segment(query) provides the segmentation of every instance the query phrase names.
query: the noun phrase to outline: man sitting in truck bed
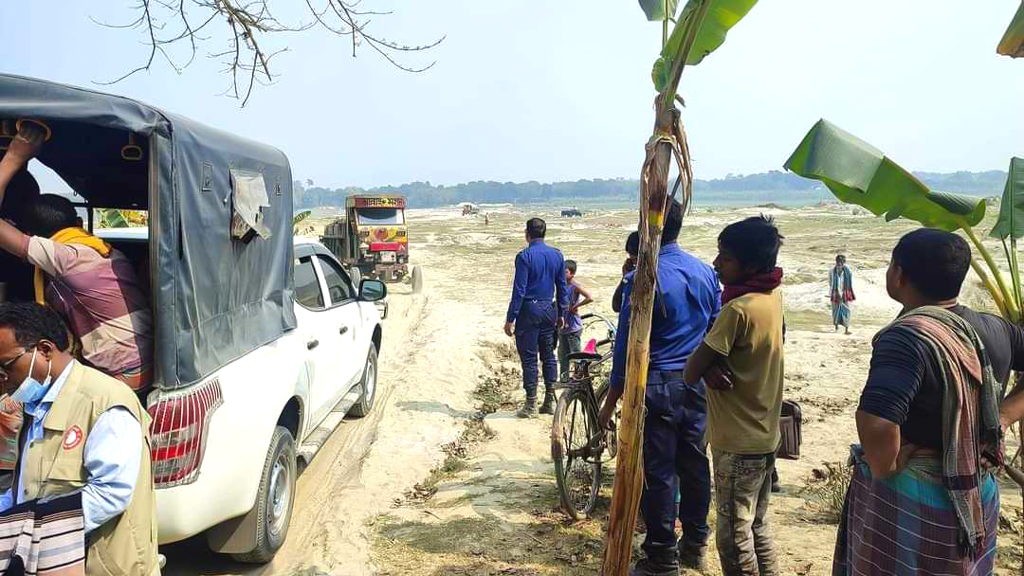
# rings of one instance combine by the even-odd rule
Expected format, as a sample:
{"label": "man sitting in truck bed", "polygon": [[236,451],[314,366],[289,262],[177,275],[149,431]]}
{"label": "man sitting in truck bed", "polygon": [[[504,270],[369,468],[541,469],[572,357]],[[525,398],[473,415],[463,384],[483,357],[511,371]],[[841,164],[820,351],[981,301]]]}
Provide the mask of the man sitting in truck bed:
{"label": "man sitting in truck bed", "polygon": [[[36,301],[47,304],[63,316],[81,347],[82,358],[88,364],[125,383],[142,397],[152,382],[153,348],[150,304],[129,261],[105,242],[82,229],[73,204],[66,198],[52,194],[44,194],[33,200],[14,198],[10,202],[24,205],[20,218],[25,232],[0,219],[0,248],[35,266],[34,293]],[[41,149],[43,138],[40,128],[24,123],[0,163],[0,206],[9,183]]]}

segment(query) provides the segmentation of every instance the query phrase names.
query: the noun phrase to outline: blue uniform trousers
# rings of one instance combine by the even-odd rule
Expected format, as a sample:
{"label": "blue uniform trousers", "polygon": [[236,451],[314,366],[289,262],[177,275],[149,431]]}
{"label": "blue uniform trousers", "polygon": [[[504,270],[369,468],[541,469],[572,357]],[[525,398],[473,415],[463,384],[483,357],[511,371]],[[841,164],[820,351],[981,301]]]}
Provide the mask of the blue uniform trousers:
{"label": "blue uniform trousers", "polygon": [[515,330],[515,339],[523,373],[523,384],[527,397],[535,398],[537,394],[538,374],[538,355],[542,366],[546,391],[553,391],[553,387],[558,379],[557,359],[555,354],[557,314],[553,303],[536,300],[525,300],[516,321]]}
{"label": "blue uniform trousers", "polygon": [[[651,369],[649,373],[645,400],[647,411],[644,430],[643,459],[646,488],[641,499],[641,507],[647,530],[643,548],[649,558],[661,558],[675,554],[676,539],[675,526],[677,514],[682,526],[684,544],[694,547],[704,547],[710,532],[707,520],[711,497],[710,467],[706,449],[705,433],[707,408],[703,381],[693,386],[682,381],[682,371],[662,371]],[[681,496],[677,507],[676,498],[677,492]]]}

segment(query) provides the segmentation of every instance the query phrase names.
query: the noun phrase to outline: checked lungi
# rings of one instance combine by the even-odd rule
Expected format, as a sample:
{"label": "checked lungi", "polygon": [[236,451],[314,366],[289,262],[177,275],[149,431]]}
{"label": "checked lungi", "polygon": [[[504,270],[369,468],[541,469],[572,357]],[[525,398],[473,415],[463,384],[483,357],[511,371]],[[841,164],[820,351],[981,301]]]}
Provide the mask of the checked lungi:
{"label": "checked lungi", "polygon": [[947,489],[943,486],[941,461],[934,457],[912,457],[905,468],[886,480],[873,480],[870,470],[857,446],[852,453],[853,474],[845,503],[837,539],[832,576],[879,575],[926,575],[987,576],[993,573],[999,515],[999,489],[992,475],[985,473],[980,488],[984,516],[985,534],[982,551],[974,558],[961,546],[958,519]]}

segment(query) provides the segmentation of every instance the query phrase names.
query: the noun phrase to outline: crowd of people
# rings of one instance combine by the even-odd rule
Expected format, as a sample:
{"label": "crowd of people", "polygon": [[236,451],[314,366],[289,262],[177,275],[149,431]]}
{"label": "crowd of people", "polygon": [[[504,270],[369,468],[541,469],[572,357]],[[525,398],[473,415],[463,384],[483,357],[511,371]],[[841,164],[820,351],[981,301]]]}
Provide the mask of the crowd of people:
{"label": "crowd of people", "polygon": [[22,537],[0,539],[0,556],[7,562],[6,573],[37,573],[140,575],[159,574],[156,534],[155,496],[150,463],[149,417],[141,401],[152,385],[153,347],[149,296],[130,262],[119,252],[84,229],[73,204],[61,195],[43,194],[25,166],[43,147],[44,131],[36,125],[24,123],[0,162],[0,241],[7,302],[0,303],[0,388],[5,396],[0,427],[2,446],[16,448],[5,462],[11,487],[0,493],[0,527],[6,535],[22,533]]}
{"label": "crowd of people", "polygon": [[[901,314],[875,336],[870,366],[855,416],[859,443],[851,447],[852,478],[836,540],[832,574],[992,574],[999,512],[999,492],[993,474],[1002,463],[1002,434],[1008,425],[1024,417],[1024,395],[1017,388],[1003,395],[1011,370],[1024,370],[1024,330],[1000,317],[971,310],[957,301],[972,258],[969,244],[955,233],[924,228],[903,235],[893,250],[886,278],[887,293],[902,306]],[[776,263],[784,240],[771,217],[752,217],[727,225],[718,236],[718,254],[711,266],[680,248],[681,207],[675,202],[667,210],[658,254],[645,404],[643,449],[644,487],[640,508],[646,529],[642,557],[632,566],[633,575],[677,575],[681,566],[703,570],[711,528],[707,522],[713,492],[716,505],[715,541],[723,575],[780,575],[769,519],[784,387],[783,271]],[[547,391],[542,412],[550,412],[557,373],[554,353],[556,332],[574,324],[571,315],[592,296],[569,285],[578,270],[545,242],[545,221],[532,217],[525,228],[528,247],[517,255],[515,279],[504,330],[515,337],[522,364],[526,398],[520,417],[535,415],[538,354]],[[627,238],[623,277],[611,299],[619,316],[608,394],[599,414],[599,424],[607,428],[625,387],[633,280],[640,240],[635,231]],[[829,294],[835,327],[849,333],[852,274],[841,254],[830,273]],[[578,348],[578,338],[564,343],[566,354]]]}

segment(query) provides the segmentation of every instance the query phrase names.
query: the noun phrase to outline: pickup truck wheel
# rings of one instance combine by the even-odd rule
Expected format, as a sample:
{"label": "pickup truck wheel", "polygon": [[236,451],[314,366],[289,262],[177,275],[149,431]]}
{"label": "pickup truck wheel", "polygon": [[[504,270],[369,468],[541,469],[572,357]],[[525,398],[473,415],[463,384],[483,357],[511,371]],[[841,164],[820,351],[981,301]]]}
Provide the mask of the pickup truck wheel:
{"label": "pickup truck wheel", "polygon": [[362,417],[367,415],[372,410],[375,398],[377,386],[377,352],[375,344],[371,342],[370,345],[361,385],[361,398],[351,407],[350,414],[357,417]]}
{"label": "pickup truck wheel", "polygon": [[284,542],[289,528],[295,492],[296,470],[296,459],[295,442],[289,430],[282,426],[277,426],[272,437],[262,476],[256,504],[257,508],[256,528],[257,542],[256,548],[247,553],[232,555],[235,560],[248,563],[265,563],[270,561]]}

